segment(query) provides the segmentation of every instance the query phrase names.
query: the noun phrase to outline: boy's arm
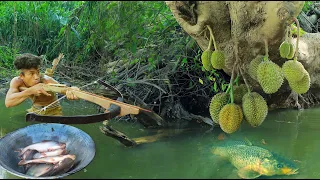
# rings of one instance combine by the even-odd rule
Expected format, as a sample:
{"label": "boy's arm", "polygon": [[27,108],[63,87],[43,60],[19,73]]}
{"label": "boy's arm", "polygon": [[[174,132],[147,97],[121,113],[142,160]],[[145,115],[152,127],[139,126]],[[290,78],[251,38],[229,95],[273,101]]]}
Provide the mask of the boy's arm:
{"label": "boy's arm", "polygon": [[14,79],[12,79],[10,83],[10,87],[6,95],[5,102],[5,106],[9,108],[20,104],[21,103],[31,95],[34,95],[39,96],[40,94],[44,94],[48,96],[52,96],[50,94],[45,91],[42,87],[43,84],[41,83],[38,84],[21,92],[19,90],[20,83],[19,82],[15,77]]}
{"label": "boy's arm", "polygon": [[[71,86],[71,89],[66,91],[66,98],[69,100],[75,100],[79,99],[76,95],[72,93],[72,89],[79,90],[81,90],[77,87],[73,86],[72,88]],[[46,82],[49,83],[55,84],[59,84],[60,83],[51,77],[47,76]]]}

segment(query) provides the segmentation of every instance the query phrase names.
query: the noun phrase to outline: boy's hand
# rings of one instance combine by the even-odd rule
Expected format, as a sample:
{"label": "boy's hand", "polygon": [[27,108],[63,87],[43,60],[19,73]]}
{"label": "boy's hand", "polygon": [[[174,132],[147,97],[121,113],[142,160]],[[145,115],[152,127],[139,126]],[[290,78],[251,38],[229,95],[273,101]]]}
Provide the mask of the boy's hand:
{"label": "boy's hand", "polygon": [[76,90],[81,90],[77,87],[70,87],[66,92],[66,96],[68,100],[75,100],[80,99],[73,93],[73,89]]}
{"label": "boy's hand", "polygon": [[51,96],[51,94],[50,94],[43,89],[43,85],[44,85],[43,83],[39,83],[29,88],[29,90],[32,92],[30,93],[36,96],[41,96],[39,95],[43,94],[47,96]]}

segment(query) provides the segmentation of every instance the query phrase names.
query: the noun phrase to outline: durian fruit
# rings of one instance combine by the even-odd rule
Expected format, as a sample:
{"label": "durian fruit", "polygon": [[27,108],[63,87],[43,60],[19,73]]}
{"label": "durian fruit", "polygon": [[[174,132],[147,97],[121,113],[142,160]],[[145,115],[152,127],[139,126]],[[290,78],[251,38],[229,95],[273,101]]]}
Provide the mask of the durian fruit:
{"label": "durian fruit", "polygon": [[214,67],[212,68],[219,69],[223,69],[225,66],[225,57],[223,52],[218,50],[217,50],[213,52],[211,56],[211,65]]}
{"label": "durian fruit", "polygon": [[219,113],[222,108],[227,104],[229,99],[229,95],[224,92],[220,93],[217,93],[212,99],[210,103],[209,110],[212,119],[215,123],[219,124]]}
{"label": "durian fruit", "polygon": [[219,122],[221,129],[225,132],[230,134],[236,131],[240,128],[241,123],[243,119],[243,115],[241,107],[239,105],[232,103],[224,106],[221,110],[219,114]]}
{"label": "durian fruit", "polygon": [[303,78],[301,80],[297,81],[288,81],[289,83],[289,85],[292,90],[293,91],[297,93],[297,94],[301,94],[305,93],[309,90],[310,86],[310,78],[309,73],[305,70],[303,73]]}
{"label": "durian fruit", "polygon": [[257,80],[257,70],[259,65],[263,60],[264,56],[263,55],[259,55],[255,57],[250,63],[248,69],[248,73],[252,79],[253,78],[255,80]]}
{"label": "durian fruit", "polygon": [[262,124],[266,117],[268,112],[268,107],[266,102],[263,97],[259,94],[255,92],[248,92],[243,96],[242,103],[243,114],[244,114],[246,120],[251,126],[256,127]]}
{"label": "durian fruit", "polygon": [[292,43],[289,43],[290,49],[290,51],[286,58],[288,59],[292,59],[294,57],[295,51],[294,47]]}
{"label": "durian fruit", "polygon": [[288,54],[289,56],[290,50],[290,43],[289,43],[286,41],[282,42],[282,43],[279,48],[280,54],[281,57],[283,58],[287,58]]}
{"label": "durian fruit", "polygon": [[283,64],[282,69],[284,75],[287,80],[293,82],[300,81],[304,76],[304,71],[305,71],[304,67],[299,61],[295,60],[288,60]]}
{"label": "durian fruit", "polygon": [[243,103],[242,102],[242,100],[243,96],[247,93],[247,88],[245,84],[242,84],[238,86],[233,86],[233,91],[234,103],[239,104]]}
{"label": "durian fruit", "polygon": [[269,60],[265,61],[264,61],[258,65],[257,76],[258,81],[262,88],[265,93],[270,94],[277,92],[278,90],[281,86],[283,82],[284,78],[281,68],[276,64],[273,62]]}
{"label": "durian fruit", "polygon": [[203,52],[201,56],[202,63],[204,68],[206,69],[204,70],[211,71],[213,68],[211,64],[211,58],[212,50],[208,49],[204,51]]}

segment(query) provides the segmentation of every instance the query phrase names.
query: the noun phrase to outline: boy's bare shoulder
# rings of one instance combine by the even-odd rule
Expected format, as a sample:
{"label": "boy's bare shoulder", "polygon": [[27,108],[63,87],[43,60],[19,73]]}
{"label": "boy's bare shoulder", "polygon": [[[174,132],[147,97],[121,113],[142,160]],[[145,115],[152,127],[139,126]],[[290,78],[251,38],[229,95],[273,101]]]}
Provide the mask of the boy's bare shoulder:
{"label": "boy's bare shoulder", "polygon": [[11,86],[17,87],[24,86],[24,84],[22,80],[18,77],[15,77],[11,80],[10,85]]}
{"label": "boy's bare shoulder", "polygon": [[51,77],[44,74],[42,78],[43,78],[43,83],[47,84],[48,83],[58,83],[55,79]]}

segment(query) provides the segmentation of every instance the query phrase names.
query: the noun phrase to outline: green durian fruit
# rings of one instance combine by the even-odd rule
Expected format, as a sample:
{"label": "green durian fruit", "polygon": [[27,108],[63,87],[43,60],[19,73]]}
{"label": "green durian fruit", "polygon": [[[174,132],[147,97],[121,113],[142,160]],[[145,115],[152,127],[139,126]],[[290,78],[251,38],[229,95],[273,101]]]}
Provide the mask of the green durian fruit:
{"label": "green durian fruit", "polygon": [[286,58],[288,59],[292,59],[294,57],[295,51],[294,47],[292,43],[289,43],[290,47],[290,52],[287,56]]}
{"label": "green durian fruit", "polygon": [[208,49],[204,51],[203,52],[201,56],[202,63],[204,68],[206,69],[204,70],[211,71],[213,68],[211,64],[211,59],[212,51],[209,49]]}
{"label": "green durian fruit", "polygon": [[247,122],[252,126],[255,127],[260,126],[265,119],[267,115],[268,111],[268,107],[266,102],[263,97],[259,94],[255,92],[249,92],[251,93],[246,93],[243,97],[242,101],[242,105],[243,113]]}
{"label": "green durian fruit", "polygon": [[241,107],[239,105],[232,103],[224,106],[221,110],[219,114],[219,123],[222,130],[227,133],[232,133],[238,130],[240,127],[243,117],[243,115]]}
{"label": "green durian fruit", "polygon": [[284,78],[281,68],[276,64],[269,60],[265,61],[264,61],[258,65],[257,76],[258,81],[262,88],[265,93],[270,94],[277,92],[278,90],[281,86],[283,82]]}
{"label": "green durian fruit", "polygon": [[305,69],[304,68],[304,67],[299,61],[295,60],[288,60],[283,64],[282,69],[284,75],[287,80],[290,81],[294,82],[299,81],[303,78]]}
{"label": "green durian fruit", "polygon": [[219,113],[222,108],[227,104],[229,99],[229,95],[224,92],[220,93],[217,93],[212,99],[210,103],[209,110],[212,119],[215,123],[219,124]]}
{"label": "green durian fruit", "polygon": [[303,78],[299,81],[288,81],[289,83],[289,85],[292,90],[293,91],[297,93],[298,94],[303,94],[307,92],[309,90],[310,86],[310,77],[308,72],[307,71],[303,71],[305,72],[302,74],[304,74]]}
{"label": "green durian fruit", "polygon": [[283,58],[287,58],[288,54],[289,56],[290,50],[290,43],[289,43],[286,41],[282,42],[282,43],[279,48],[280,54],[281,57]]}
{"label": "green durian fruit", "polygon": [[244,84],[242,84],[238,86],[233,86],[233,93],[234,99],[234,103],[239,104],[243,103],[242,102],[242,99],[243,97],[247,92],[248,91],[246,85]]}
{"label": "green durian fruit", "polygon": [[250,63],[248,69],[248,73],[252,79],[253,78],[255,80],[257,80],[257,70],[259,65],[263,60],[264,56],[263,55],[259,55],[255,57]]}
{"label": "green durian fruit", "polygon": [[213,52],[211,56],[211,63],[213,68],[218,69],[223,69],[225,66],[225,57],[223,52],[221,51],[216,50],[216,51]]}

